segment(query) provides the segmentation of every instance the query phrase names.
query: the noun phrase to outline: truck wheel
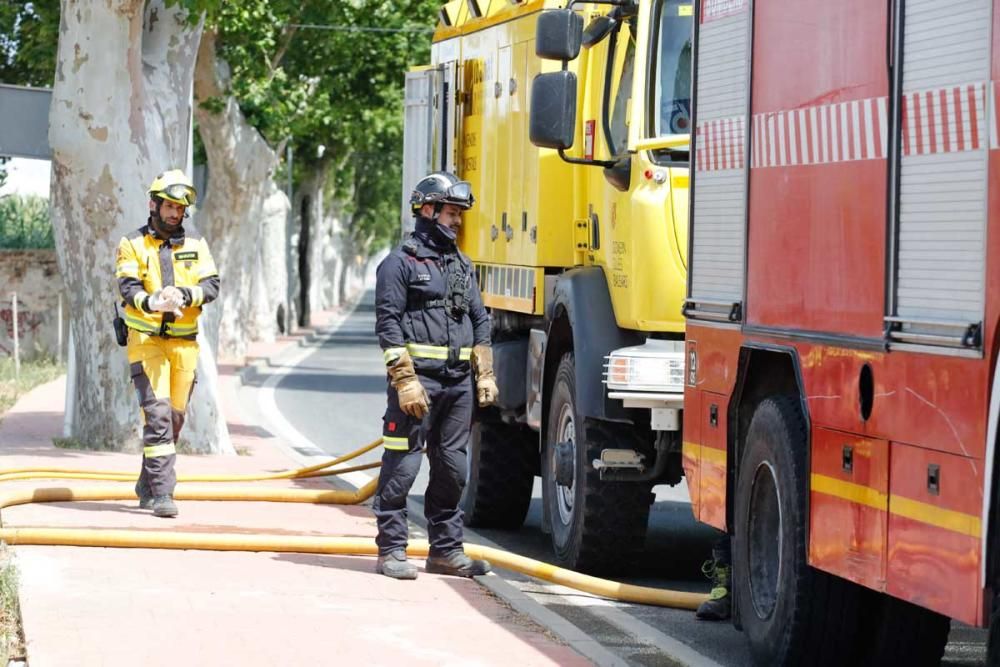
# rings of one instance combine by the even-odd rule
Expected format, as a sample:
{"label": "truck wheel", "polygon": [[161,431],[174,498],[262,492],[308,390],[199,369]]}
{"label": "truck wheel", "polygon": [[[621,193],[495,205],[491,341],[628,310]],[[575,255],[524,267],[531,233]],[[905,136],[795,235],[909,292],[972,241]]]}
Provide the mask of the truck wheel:
{"label": "truck wheel", "polygon": [[807,563],[807,514],[808,472],[806,461],[808,441],[806,425],[796,397],[783,396],[764,399],[754,412],[739,467],[735,503],[735,534],[733,547],[734,595],[743,631],[747,634],[754,664],[773,666],[850,664],[860,626],[857,620],[862,587],[812,568]]}
{"label": "truck wheel", "polygon": [[1000,593],[995,593],[992,608],[990,620],[988,639],[987,660],[986,664],[991,667],[995,667],[1000,666]]}
{"label": "truck wheel", "polygon": [[[598,421],[579,417],[575,408],[575,357],[571,352],[563,355],[554,379],[542,465],[544,507],[549,521],[556,560],[561,566],[591,573],[614,574],[626,571],[635,561],[643,547],[652,497],[649,483],[603,482],[591,463],[605,448],[614,447],[616,439],[609,427]],[[616,433],[627,431],[628,427],[616,424]]]}
{"label": "truck wheel", "polygon": [[[851,662],[860,667],[878,667],[882,665],[905,665],[909,667],[937,667],[941,662],[950,630],[950,619],[940,614],[888,595],[866,590],[866,597],[862,610],[861,638],[858,642],[859,658]],[[987,661],[988,665],[998,664]]]}
{"label": "truck wheel", "polygon": [[538,454],[534,434],[523,427],[494,422],[477,422],[472,429],[469,448],[468,475],[460,506],[465,515],[465,524],[475,527],[515,529],[522,526],[530,504]]}

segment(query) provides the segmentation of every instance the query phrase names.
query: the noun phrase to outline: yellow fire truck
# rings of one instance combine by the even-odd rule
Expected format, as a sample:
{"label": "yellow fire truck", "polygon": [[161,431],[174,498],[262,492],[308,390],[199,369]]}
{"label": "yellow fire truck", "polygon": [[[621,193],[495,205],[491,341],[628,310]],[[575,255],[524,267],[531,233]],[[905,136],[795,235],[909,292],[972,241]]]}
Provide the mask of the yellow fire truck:
{"label": "yellow fire truck", "polygon": [[403,230],[412,227],[406,202],[414,183],[429,170],[450,170],[472,183],[478,203],[465,217],[460,245],[474,262],[485,303],[490,307],[501,401],[497,409],[481,416],[474,429],[463,509],[470,525],[514,528],[523,524],[536,475],[543,479],[543,528],[551,533],[557,561],[574,569],[605,572],[622,571],[643,546],[654,484],[678,484],[682,477],[680,434],[684,385],[683,307],[686,275],[692,0],[569,4],[548,0],[452,0],[441,9],[429,66],[410,71],[406,78],[403,204]]}

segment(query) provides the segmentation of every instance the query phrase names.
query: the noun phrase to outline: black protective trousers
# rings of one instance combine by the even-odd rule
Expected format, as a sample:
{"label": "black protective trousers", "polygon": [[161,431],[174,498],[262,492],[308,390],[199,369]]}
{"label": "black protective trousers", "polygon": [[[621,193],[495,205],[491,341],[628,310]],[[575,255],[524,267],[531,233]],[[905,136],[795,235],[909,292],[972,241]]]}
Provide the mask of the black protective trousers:
{"label": "black protective trousers", "polygon": [[475,395],[472,379],[470,375],[457,380],[418,376],[430,399],[430,412],[421,420],[410,417],[400,410],[397,391],[390,384],[384,423],[385,450],[373,507],[378,529],[376,540],[380,556],[407,547],[408,537],[406,499],[419,470],[424,447],[429,460],[430,474],[424,500],[424,509],[431,555],[444,555],[463,548],[463,515],[459,505],[467,474],[467,453]]}

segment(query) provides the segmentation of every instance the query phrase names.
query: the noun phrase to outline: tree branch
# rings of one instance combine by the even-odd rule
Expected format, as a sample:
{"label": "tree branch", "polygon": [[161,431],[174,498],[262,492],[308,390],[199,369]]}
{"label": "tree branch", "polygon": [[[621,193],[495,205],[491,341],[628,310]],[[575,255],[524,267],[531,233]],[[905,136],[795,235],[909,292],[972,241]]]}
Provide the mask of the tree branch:
{"label": "tree branch", "polygon": [[210,99],[220,97],[224,95],[216,75],[217,66],[216,47],[218,36],[217,29],[213,28],[204,30],[199,46],[194,76],[194,96],[196,103],[200,105]]}
{"label": "tree branch", "polygon": [[269,74],[268,81],[270,82],[275,75],[277,68],[291,44],[293,37],[298,31],[297,27],[285,26],[283,33],[283,38],[282,42],[272,58],[269,65]]}

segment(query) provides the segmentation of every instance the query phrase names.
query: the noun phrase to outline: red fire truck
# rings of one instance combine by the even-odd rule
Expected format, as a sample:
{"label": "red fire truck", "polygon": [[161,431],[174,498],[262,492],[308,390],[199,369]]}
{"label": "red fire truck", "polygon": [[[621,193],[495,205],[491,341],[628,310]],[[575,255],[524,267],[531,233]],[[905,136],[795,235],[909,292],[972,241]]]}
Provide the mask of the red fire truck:
{"label": "red fire truck", "polygon": [[697,3],[688,293],[683,461],[697,517],[732,534],[736,619],[750,640],[755,662],[768,665],[871,664],[938,664],[952,619],[996,629],[1000,568],[996,445],[1000,381],[1000,158],[995,80],[1000,76],[1000,0],[702,0]]}

